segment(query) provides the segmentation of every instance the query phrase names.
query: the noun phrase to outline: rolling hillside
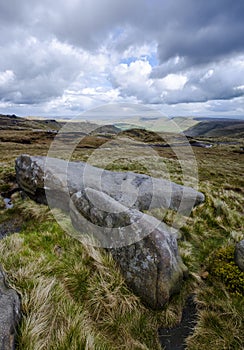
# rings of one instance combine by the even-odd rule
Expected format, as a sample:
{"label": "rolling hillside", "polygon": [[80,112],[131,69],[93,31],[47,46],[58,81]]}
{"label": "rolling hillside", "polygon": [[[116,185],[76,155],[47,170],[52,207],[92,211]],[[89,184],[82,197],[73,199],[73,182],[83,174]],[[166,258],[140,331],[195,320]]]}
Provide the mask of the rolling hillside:
{"label": "rolling hillside", "polygon": [[51,130],[59,130],[63,124],[53,119],[34,120],[32,120],[14,115],[4,115],[0,114],[0,129],[3,130],[7,129],[8,130],[24,130],[28,129],[33,130],[39,129],[44,131]]}
{"label": "rolling hillside", "polygon": [[235,119],[236,120],[227,119],[223,119],[219,120],[215,119],[211,120],[211,119],[208,121],[202,121],[186,130],[185,133],[188,136],[194,137],[198,136],[211,137],[244,137],[244,121]]}
{"label": "rolling hillside", "polygon": [[159,132],[180,132],[184,131],[200,122],[192,117],[175,117],[171,118],[163,117],[156,117],[152,118],[138,117],[136,118],[134,117],[127,120],[121,120],[121,122],[115,122],[114,125],[119,128],[123,130],[133,129],[138,128],[142,128],[146,129],[150,131]]}

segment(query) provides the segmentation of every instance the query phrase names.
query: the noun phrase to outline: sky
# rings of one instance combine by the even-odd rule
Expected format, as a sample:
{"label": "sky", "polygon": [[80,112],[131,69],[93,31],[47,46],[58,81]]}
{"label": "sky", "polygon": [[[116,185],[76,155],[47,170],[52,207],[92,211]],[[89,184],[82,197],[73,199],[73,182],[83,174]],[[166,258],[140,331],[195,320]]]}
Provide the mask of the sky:
{"label": "sky", "polygon": [[0,1],[0,113],[24,116],[75,116],[93,108],[112,103],[141,104],[170,116],[244,116],[244,0],[82,0],[20,0]]}

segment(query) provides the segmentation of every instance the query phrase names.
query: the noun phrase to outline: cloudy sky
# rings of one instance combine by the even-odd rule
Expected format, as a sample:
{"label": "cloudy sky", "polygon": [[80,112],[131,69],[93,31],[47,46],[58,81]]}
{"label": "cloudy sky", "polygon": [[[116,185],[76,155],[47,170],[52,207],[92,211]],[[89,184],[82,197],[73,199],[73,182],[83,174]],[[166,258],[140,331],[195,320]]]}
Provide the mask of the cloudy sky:
{"label": "cloudy sky", "polygon": [[244,116],[244,0],[75,0],[7,0],[0,3],[0,48],[0,113],[14,113],[20,115],[63,116],[78,115],[91,108],[109,103],[140,103],[161,111],[165,114],[172,115]]}

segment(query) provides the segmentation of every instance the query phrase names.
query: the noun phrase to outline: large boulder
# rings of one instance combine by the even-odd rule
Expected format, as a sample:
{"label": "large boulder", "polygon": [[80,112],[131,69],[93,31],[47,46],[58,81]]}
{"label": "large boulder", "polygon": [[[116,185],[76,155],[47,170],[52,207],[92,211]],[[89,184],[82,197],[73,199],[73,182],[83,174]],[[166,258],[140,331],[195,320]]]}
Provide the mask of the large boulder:
{"label": "large boulder", "polygon": [[244,240],[241,240],[240,242],[236,244],[235,251],[234,257],[235,255],[235,261],[236,263],[243,272],[244,270]]}
{"label": "large boulder", "polygon": [[89,241],[109,250],[120,267],[127,283],[141,298],[145,303],[153,308],[160,308],[168,301],[170,296],[180,289],[181,282],[187,270],[178,254],[176,233],[164,223],[149,215],[145,214],[141,211],[156,208],[172,209],[184,214],[189,214],[193,206],[203,202],[205,196],[192,188],[179,185],[169,181],[131,172],[114,172],[101,169],[82,162],[70,162],[60,159],[44,157],[33,157],[26,155],[22,155],[16,159],[16,175],[19,186],[33,199],[40,203],[48,204],[52,207],[61,208],[70,214],[73,225],[77,230],[76,237],[82,240],[90,234]]}
{"label": "large boulder", "polygon": [[20,318],[20,300],[17,293],[12,289],[11,289],[6,285],[4,273],[0,270],[0,350],[13,350],[15,347],[15,342],[16,328],[18,325]]}
{"label": "large boulder", "polygon": [[48,204],[52,207],[58,207],[69,212],[69,205],[70,197],[75,193],[85,188],[89,187],[107,194],[125,206],[135,208],[139,210],[146,210],[156,208],[169,208],[184,214],[189,214],[193,206],[204,202],[204,195],[190,187],[182,186],[167,180],[160,179],[141,174],[137,174],[132,172],[115,172],[109,171],[95,167],[83,162],[70,162],[56,158],[40,157],[35,157],[27,155],[22,155],[16,159],[16,175],[19,186],[33,199],[40,203]]}
{"label": "large boulder", "polygon": [[119,266],[127,284],[142,300],[146,304],[155,309],[160,308],[167,302],[172,294],[179,291],[182,280],[187,270],[178,254],[177,241],[177,237],[167,225],[152,217],[141,212],[136,209],[129,209],[104,193],[88,188],[84,191],[73,194],[70,207],[71,211],[71,218],[74,226],[81,234],[80,238],[82,239],[82,235],[88,232],[92,233],[91,241],[100,242],[101,246],[110,247],[109,250]]}

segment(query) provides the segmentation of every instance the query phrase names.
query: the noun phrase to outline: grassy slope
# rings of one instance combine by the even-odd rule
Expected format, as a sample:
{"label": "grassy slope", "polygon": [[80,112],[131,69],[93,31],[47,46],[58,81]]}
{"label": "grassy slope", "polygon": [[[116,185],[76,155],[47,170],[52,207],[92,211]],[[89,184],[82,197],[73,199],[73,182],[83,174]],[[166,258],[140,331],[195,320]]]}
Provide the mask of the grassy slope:
{"label": "grassy slope", "polygon": [[18,117],[14,115],[13,116],[7,115],[1,115],[0,113],[0,129],[4,129],[8,130],[11,129],[15,130],[22,129],[28,129],[33,130],[31,129],[46,130],[59,130],[62,124],[56,121],[51,119],[39,120],[30,120],[26,118]]}
{"label": "grassy slope", "polygon": [[208,121],[204,121],[197,123],[199,124],[194,125],[185,131],[186,135],[191,136],[195,136],[218,137],[227,136],[243,138],[244,134],[244,122],[240,120],[226,120],[222,121],[214,120],[210,120]]}
{"label": "grassy slope", "polygon": [[[64,233],[46,207],[37,205],[30,200],[23,200],[15,193],[15,207],[7,211],[2,209],[0,222],[18,217],[23,221],[22,230],[0,241],[0,262],[8,273],[10,283],[22,295],[23,311],[23,320],[19,331],[18,348],[22,350],[41,349],[159,349],[157,338],[157,327],[162,326],[171,326],[180,320],[182,307],[186,296],[191,291],[195,292],[198,305],[198,323],[194,333],[187,341],[189,350],[206,349],[240,349],[244,346],[243,331],[244,300],[238,293],[229,293],[225,278],[218,278],[209,266],[209,260],[220,247],[231,246],[242,237],[243,183],[243,154],[238,153],[239,146],[217,146],[209,149],[194,148],[199,168],[200,189],[206,194],[206,202],[194,210],[183,229],[179,244],[181,254],[190,271],[189,280],[183,285],[181,293],[173,297],[164,310],[157,312],[147,310],[127,288],[116,266],[108,254],[86,246]],[[14,159],[19,153],[46,154],[50,140],[34,140],[30,145],[11,142],[0,143],[1,150],[0,191],[7,190],[14,178]],[[143,153],[140,159],[133,162],[130,153],[117,157],[116,163],[107,163],[111,160],[96,156],[92,163],[112,169],[133,170],[159,176],[163,173],[158,161]],[[159,155],[170,171],[174,180],[181,181],[179,162],[168,149],[162,149]],[[92,150],[78,148],[74,155],[75,159],[86,159]],[[164,218],[169,224],[172,219],[172,213],[168,212]]]}

